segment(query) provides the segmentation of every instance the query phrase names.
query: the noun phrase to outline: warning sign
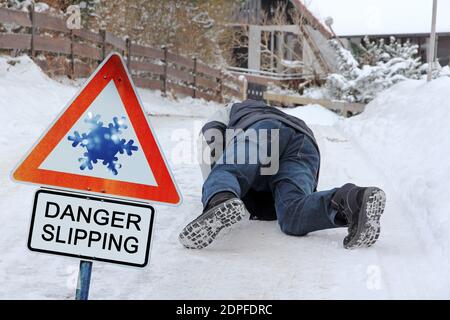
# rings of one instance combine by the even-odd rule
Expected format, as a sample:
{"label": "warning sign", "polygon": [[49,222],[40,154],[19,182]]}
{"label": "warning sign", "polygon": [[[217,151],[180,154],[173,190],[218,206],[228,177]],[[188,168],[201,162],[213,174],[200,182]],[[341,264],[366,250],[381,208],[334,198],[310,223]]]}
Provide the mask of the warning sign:
{"label": "warning sign", "polygon": [[32,220],[28,243],[29,250],[95,260],[140,267],[146,266],[148,262],[154,213],[153,207],[147,205],[102,198],[92,197],[85,195],[46,190],[38,190],[35,196]]}
{"label": "warning sign", "polygon": [[112,53],[90,78],[85,86],[51,126],[13,173],[13,178],[18,181],[85,191],[173,204],[180,203],[180,197],[172,177],[152,131],[121,56]]}

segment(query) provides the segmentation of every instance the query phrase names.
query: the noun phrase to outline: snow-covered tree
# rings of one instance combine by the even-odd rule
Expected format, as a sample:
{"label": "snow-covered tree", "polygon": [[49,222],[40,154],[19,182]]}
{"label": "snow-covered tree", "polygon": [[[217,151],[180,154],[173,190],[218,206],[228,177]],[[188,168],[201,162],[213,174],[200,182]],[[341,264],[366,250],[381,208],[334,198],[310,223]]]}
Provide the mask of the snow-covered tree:
{"label": "snow-covered tree", "polygon": [[357,58],[356,58],[361,65],[375,65],[379,62],[388,59],[388,55],[384,52],[385,40],[381,39],[378,41],[371,41],[367,36],[363,39],[363,43],[358,44],[357,50],[353,50],[354,53]]}
{"label": "snow-covered tree", "polygon": [[418,55],[418,46],[412,44],[408,41],[403,44],[400,43],[392,36],[388,45],[382,40],[376,43],[371,42],[367,37],[361,47],[363,53],[357,61],[350,51],[344,48],[334,39],[329,43],[336,53],[339,68],[338,73],[332,74],[328,77],[326,84],[330,97],[334,99],[366,103],[372,100],[376,94],[397,83],[406,79],[420,79],[423,73],[423,68]]}

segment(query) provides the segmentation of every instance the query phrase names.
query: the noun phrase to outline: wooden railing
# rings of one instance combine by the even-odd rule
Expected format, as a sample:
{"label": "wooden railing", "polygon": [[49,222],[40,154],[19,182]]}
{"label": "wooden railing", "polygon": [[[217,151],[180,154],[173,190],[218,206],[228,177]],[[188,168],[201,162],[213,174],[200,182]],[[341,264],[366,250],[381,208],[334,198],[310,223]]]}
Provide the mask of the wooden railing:
{"label": "wooden railing", "polygon": [[[60,74],[65,74],[73,78],[83,78],[88,76],[95,68],[110,52],[115,51],[123,55],[135,83],[139,87],[160,90],[165,94],[169,92],[208,100],[221,101],[233,98],[241,98],[241,84],[237,77],[226,73],[219,69],[211,67],[199,61],[195,57],[190,58],[175,54],[164,48],[155,48],[134,43],[130,38],[123,39],[107,31],[101,31],[97,33],[82,29],[69,30],[63,17],[36,12],[32,9],[29,13],[0,7],[0,24],[6,32],[0,32],[0,50],[23,51],[27,52],[44,71],[48,71],[57,65]],[[52,55],[54,59],[47,58]]]}

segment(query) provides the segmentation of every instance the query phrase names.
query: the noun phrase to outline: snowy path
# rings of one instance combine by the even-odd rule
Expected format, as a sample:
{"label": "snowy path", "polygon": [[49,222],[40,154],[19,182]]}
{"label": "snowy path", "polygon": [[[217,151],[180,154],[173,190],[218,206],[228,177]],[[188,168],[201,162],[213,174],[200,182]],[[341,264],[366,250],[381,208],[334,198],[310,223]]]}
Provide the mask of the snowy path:
{"label": "snowy path", "polygon": [[[275,222],[245,222],[224,234],[208,249],[201,251],[187,251],[176,241],[180,229],[201,211],[200,197],[202,180],[196,164],[171,164],[174,174],[184,198],[183,204],[178,207],[155,206],[157,213],[150,266],[145,269],[126,268],[102,263],[94,263],[91,298],[96,299],[118,298],[123,299],[251,299],[398,298],[427,298],[450,297],[450,265],[427,248],[434,246],[433,239],[423,237],[389,182],[389,178],[365,155],[363,147],[347,138],[334,126],[315,126],[314,130],[322,150],[323,159],[320,189],[330,188],[351,181],[363,185],[380,185],[388,193],[388,203],[383,220],[382,237],[375,247],[367,250],[347,251],[341,245],[346,230],[333,230],[314,233],[302,239],[283,235]],[[35,137],[34,132],[25,132],[19,143],[8,148],[9,156],[1,162],[0,211],[0,224],[2,228],[0,235],[0,298],[73,298],[78,260],[29,252],[26,248],[26,242],[33,194],[36,187],[14,184],[8,180],[7,174],[23,152],[25,145],[29,145]],[[166,117],[151,116],[151,122],[164,149],[172,151],[175,143],[171,137],[175,129],[184,128],[190,131],[200,124],[201,118]],[[165,154],[172,163],[170,152]]]}
{"label": "snowy path", "polygon": [[[448,249],[449,219],[448,185],[448,128],[450,124],[448,109],[450,99],[449,86],[450,80],[442,79],[430,86],[420,82],[409,82],[385,93],[360,116],[346,121],[337,121],[335,114],[319,108],[302,108],[313,112],[309,120],[320,119],[321,126],[313,126],[323,157],[319,189],[333,188],[350,181],[363,185],[378,185],[385,189],[389,200],[382,222],[382,235],[375,247],[367,250],[347,251],[341,247],[346,230],[333,230],[314,233],[302,239],[283,235],[275,222],[245,222],[221,236],[211,247],[199,252],[185,250],[177,241],[179,230],[201,211],[200,197],[202,181],[200,171],[195,162],[192,140],[204,120],[219,105],[188,99],[177,101],[161,98],[158,92],[140,90],[147,111],[153,114],[169,114],[173,116],[151,116],[150,120],[164,149],[184,198],[180,207],[155,206],[157,212],[150,265],[145,269],[127,268],[104,263],[94,263],[91,299],[205,299],[336,298],[450,298],[450,265]],[[0,147],[0,298],[73,299],[78,269],[78,260],[30,252],[26,246],[34,193],[37,187],[12,183],[8,175],[24,153],[34,142],[76,91],[74,83],[66,80],[60,83],[48,78],[25,56],[14,67],[7,63],[7,58],[0,57],[0,107],[3,123]],[[433,106],[427,116],[423,116],[423,106],[429,103]],[[302,119],[307,112],[293,109],[286,112],[298,112]],[[173,161],[184,157],[188,160],[184,165]]]}

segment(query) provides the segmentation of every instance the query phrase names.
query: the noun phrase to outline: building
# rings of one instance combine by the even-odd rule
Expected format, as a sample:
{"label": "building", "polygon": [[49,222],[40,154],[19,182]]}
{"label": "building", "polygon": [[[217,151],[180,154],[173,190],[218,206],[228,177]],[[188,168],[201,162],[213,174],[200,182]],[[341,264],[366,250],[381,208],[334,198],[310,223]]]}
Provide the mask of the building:
{"label": "building", "polygon": [[[278,75],[290,75],[295,74],[303,78],[324,76],[335,69],[333,53],[326,42],[333,36],[329,29],[315,17],[304,5],[301,0],[246,0],[235,14],[229,26],[237,28],[245,28],[248,32],[248,46],[236,48],[236,56],[243,56],[243,52],[247,59],[238,59],[236,67],[249,70],[253,72],[267,72]],[[267,24],[266,22],[275,16],[276,8],[281,5],[285,7],[285,24]],[[266,54],[269,50],[270,62],[263,66],[261,51],[262,46]],[[301,17],[303,23],[299,25],[294,22],[293,12],[299,13],[296,18]],[[261,41],[263,33],[267,41]]]}
{"label": "building", "polygon": [[[373,6],[368,6],[365,2],[348,0],[354,11],[359,13],[354,14],[337,2],[329,0],[312,2],[310,8],[305,7],[302,0],[246,0],[233,18],[233,26],[246,26],[249,31],[249,42],[248,47],[235,49],[241,53],[245,52],[247,58],[237,62],[236,67],[245,68],[254,71],[266,71],[277,74],[301,74],[301,78],[320,77],[336,70],[335,57],[327,42],[336,36],[330,26],[323,23],[327,16],[332,17],[335,22],[332,27],[336,30],[337,35],[349,49],[352,44],[360,44],[366,35],[372,40],[384,38],[387,42],[392,35],[402,42],[409,41],[419,46],[419,53],[423,62],[428,61],[429,55],[430,30],[429,19],[431,15],[431,8],[429,3],[423,3],[419,6],[411,6],[407,9],[414,13],[410,19],[407,15],[398,14],[392,3],[373,2]],[[435,54],[442,66],[449,65],[450,61],[450,22],[445,18],[445,14],[450,7],[450,3],[440,2],[440,19],[438,18],[438,28]],[[304,30],[297,29],[293,24],[291,17],[287,16],[288,25],[264,25],[263,16],[272,17],[276,8],[280,4],[286,5],[288,11],[295,10],[301,14],[305,22]],[[271,61],[270,66],[262,66],[260,49],[261,37],[262,32],[271,32],[271,38],[267,47],[275,55],[289,63],[295,60],[301,60],[302,68],[291,68],[281,61]]]}
{"label": "building", "polygon": [[[340,38],[346,40],[348,47],[350,43],[359,44],[361,43],[366,35],[372,40],[377,40],[384,39],[388,42],[390,37],[393,36],[402,43],[409,40],[410,42],[419,45],[419,54],[421,57],[423,62],[428,62],[429,54],[430,33],[402,33],[400,34],[390,33],[384,34],[359,34],[339,35]],[[442,67],[450,64],[450,32],[438,32],[437,35],[435,58],[437,58]]]}

